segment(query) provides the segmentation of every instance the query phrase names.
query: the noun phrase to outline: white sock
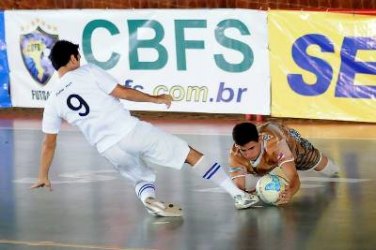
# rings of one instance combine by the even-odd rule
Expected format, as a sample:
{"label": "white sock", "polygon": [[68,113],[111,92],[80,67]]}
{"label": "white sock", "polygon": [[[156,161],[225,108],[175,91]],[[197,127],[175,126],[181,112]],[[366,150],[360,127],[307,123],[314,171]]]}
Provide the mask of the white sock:
{"label": "white sock", "polygon": [[326,166],[321,170],[318,172],[321,174],[328,177],[333,177],[339,174],[339,167],[332,162],[332,161],[328,159],[328,162]]}
{"label": "white sock", "polygon": [[153,198],[155,198],[155,188],[154,183],[144,182],[138,182],[135,187],[135,191],[140,200],[145,204],[146,199],[150,197]]}
{"label": "white sock", "polygon": [[219,163],[215,162],[211,162],[209,165],[209,163],[205,156],[202,156],[200,160],[192,167],[193,171],[203,178],[207,180],[211,180],[222,188],[233,197],[237,195],[240,195],[244,194],[244,191],[240,190],[232,181],[223,168],[224,167],[221,167]]}

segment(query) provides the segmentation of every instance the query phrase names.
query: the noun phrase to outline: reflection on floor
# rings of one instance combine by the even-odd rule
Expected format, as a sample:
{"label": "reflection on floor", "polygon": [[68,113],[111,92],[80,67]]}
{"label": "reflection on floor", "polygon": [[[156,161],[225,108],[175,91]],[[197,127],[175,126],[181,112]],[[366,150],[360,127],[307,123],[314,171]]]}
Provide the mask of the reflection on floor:
{"label": "reflection on floor", "polygon": [[[41,139],[40,120],[0,119],[0,249],[18,250],[29,249],[157,249],[161,250],[254,249],[376,249],[376,165],[376,126],[371,124],[320,124],[291,124],[336,162],[341,168],[341,177],[334,179],[324,178],[314,173],[301,173],[302,188],[292,203],[284,207],[268,207],[238,211],[234,208],[232,199],[212,184],[198,178],[187,168],[177,171],[156,166],[159,199],[176,202],[184,208],[183,219],[157,218],[148,215],[134,194],[133,187],[90,147],[78,131],[66,125],[59,137],[58,147],[51,172],[53,191],[28,189],[37,176]],[[227,153],[231,144],[230,132],[234,122],[164,121],[152,121],[158,126],[182,137],[192,145],[226,165]]]}

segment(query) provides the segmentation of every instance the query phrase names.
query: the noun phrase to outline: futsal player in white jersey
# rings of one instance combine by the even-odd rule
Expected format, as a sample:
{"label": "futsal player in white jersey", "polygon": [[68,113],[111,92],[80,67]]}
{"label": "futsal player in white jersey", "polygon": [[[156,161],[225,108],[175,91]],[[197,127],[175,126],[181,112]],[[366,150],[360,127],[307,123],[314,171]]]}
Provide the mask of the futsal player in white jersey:
{"label": "futsal player in white jersey", "polygon": [[130,115],[129,111],[125,109],[119,100],[123,99],[138,102],[150,102],[170,106],[173,98],[168,94],[156,95],[151,95],[120,85],[117,80],[100,68],[91,64],[80,66],[79,46],[68,41],[60,40],[53,47],[49,57],[60,78],[46,103],[43,116],[42,129],[44,136],[42,147],[38,180],[31,188],[47,187],[52,190],[48,174],[54,155],[57,137],[63,119],[79,128],[89,143],[97,148],[98,152],[114,165],[115,169],[134,183],[136,193],[145,206],[148,212],[160,216],[182,216],[182,210],[176,206],[166,205],[155,198],[155,172],[146,163],[153,163],[163,166],[179,169],[187,162],[196,173],[220,186],[234,198],[236,208],[241,209],[251,207],[259,201],[258,197],[247,193],[236,187],[219,163],[209,159],[182,140]]}

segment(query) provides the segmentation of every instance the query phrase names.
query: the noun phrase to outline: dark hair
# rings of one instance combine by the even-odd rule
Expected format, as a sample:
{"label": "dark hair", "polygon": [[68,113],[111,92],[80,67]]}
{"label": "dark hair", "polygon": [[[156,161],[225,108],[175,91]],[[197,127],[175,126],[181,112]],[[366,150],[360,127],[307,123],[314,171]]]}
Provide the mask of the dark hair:
{"label": "dark hair", "polygon": [[234,139],[235,144],[242,146],[252,141],[258,142],[259,136],[259,134],[256,126],[252,123],[248,122],[243,122],[245,123],[240,123],[234,126],[232,133],[233,141]]}
{"label": "dark hair", "polygon": [[73,43],[65,40],[58,40],[53,46],[50,53],[49,58],[51,62],[53,67],[57,70],[61,67],[64,66],[69,62],[71,55],[74,55],[78,60],[79,50],[78,52],[79,46],[79,45]]}

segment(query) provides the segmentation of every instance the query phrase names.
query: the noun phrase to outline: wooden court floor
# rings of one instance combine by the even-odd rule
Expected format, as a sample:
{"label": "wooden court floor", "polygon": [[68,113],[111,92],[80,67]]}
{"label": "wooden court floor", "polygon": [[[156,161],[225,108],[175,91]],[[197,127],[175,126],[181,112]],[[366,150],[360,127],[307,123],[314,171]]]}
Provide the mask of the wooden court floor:
{"label": "wooden court floor", "polygon": [[[98,155],[77,130],[66,125],[59,136],[57,150],[51,172],[53,191],[41,190],[29,190],[30,185],[36,181],[42,136],[39,119],[21,119],[1,118],[0,123],[0,250],[95,249],[221,250],[256,249],[297,250],[306,249],[319,250],[376,249],[376,124],[290,123],[340,166],[340,178],[328,179],[313,173],[301,173],[302,187],[290,205],[282,207],[264,207],[239,211],[235,209],[231,198],[213,185],[202,180],[185,168],[180,171],[155,166],[157,173],[157,194],[161,200],[175,202],[184,208],[184,218],[155,218],[148,214],[137,199],[132,187],[127,180],[117,174],[107,162]],[[185,139],[193,146],[226,165],[226,157],[231,144],[230,130],[236,121],[160,120],[150,121],[160,127]]]}

